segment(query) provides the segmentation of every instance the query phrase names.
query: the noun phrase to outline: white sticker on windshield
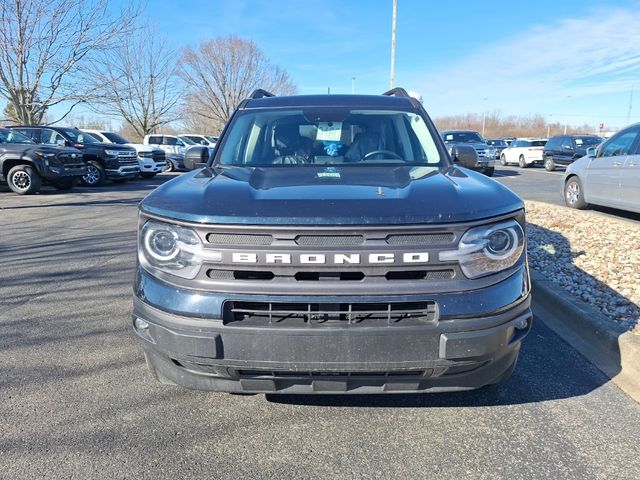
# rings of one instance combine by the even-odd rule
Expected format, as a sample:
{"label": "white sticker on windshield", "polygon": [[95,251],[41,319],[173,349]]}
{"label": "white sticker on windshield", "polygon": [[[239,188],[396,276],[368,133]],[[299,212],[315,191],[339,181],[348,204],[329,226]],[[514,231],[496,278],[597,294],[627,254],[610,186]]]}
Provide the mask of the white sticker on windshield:
{"label": "white sticker on windshield", "polygon": [[453,136],[452,134],[448,134],[446,135],[445,136],[445,141],[449,141],[453,140]]}
{"label": "white sticker on windshield", "polygon": [[320,141],[340,141],[342,132],[342,122],[320,122],[318,125],[316,140]]}

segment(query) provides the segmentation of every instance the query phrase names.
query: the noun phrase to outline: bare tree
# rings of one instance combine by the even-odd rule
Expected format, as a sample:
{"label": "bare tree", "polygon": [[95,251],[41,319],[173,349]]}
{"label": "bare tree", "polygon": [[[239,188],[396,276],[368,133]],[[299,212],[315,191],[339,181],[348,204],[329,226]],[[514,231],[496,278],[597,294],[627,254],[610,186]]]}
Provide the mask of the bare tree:
{"label": "bare tree", "polygon": [[150,27],[146,26],[124,40],[122,45],[113,50],[105,52],[93,64],[94,95],[91,108],[106,115],[122,117],[127,124],[131,126],[137,137],[156,132],[158,128],[177,119],[177,105],[182,95],[177,85],[177,53],[169,48],[167,40],[159,36]]}
{"label": "bare tree", "polygon": [[234,36],[218,37],[200,44],[198,48],[186,47],[181,54],[182,66],[181,75],[188,89],[185,113],[210,120],[215,125],[224,125],[239,102],[248,96],[254,89],[261,88],[277,94],[293,94],[298,90],[286,71],[280,67],[271,63],[262,51],[253,41]]}
{"label": "bare tree", "polygon": [[67,105],[67,111],[55,121],[61,120],[78,104],[87,99],[87,94],[79,80],[83,64],[95,53],[112,48],[115,42],[122,39],[132,28],[140,9],[135,3],[112,15],[109,0],[0,0],[0,95],[13,105],[16,117],[21,123],[36,124],[41,122],[46,111],[52,107],[61,104]]}

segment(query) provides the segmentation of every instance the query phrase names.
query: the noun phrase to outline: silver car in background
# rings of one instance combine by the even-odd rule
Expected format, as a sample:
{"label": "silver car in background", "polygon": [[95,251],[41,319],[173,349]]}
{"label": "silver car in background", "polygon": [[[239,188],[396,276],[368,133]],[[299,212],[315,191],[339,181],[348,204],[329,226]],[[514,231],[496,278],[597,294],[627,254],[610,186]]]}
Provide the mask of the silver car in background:
{"label": "silver car in background", "polygon": [[590,204],[611,207],[640,213],[640,123],[625,128],[598,146],[589,148],[586,155],[568,166],[564,178],[564,198],[567,206],[580,209],[585,208]]}

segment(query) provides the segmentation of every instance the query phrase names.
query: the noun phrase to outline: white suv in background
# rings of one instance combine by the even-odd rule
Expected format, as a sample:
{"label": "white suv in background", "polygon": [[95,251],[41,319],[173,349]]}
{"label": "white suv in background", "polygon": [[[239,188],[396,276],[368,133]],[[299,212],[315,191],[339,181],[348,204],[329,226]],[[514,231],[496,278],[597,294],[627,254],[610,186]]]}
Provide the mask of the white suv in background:
{"label": "white suv in background", "polygon": [[500,163],[504,166],[513,163],[518,164],[520,168],[525,168],[537,163],[538,164],[543,164],[543,153],[544,147],[548,140],[547,138],[518,138],[512,142],[509,146],[502,151],[500,155]]}
{"label": "white suv in background", "polygon": [[178,135],[181,137],[185,137],[199,145],[207,146],[210,152],[211,152],[217,143],[218,137],[207,135],[188,133],[182,133]]}
{"label": "white suv in background", "polygon": [[186,137],[175,135],[153,134],[145,136],[143,141],[144,145],[148,145],[160,148],[165,151],[166,154],[175,154],[184,156],[189,148],[197,144],[193,141]]}
{"label": "white suv in background", "polygon": [[150,178],[163,171],[166,167],[166,163],[165,152],[161,149],[145,145],[132,143],[128,140],[115,132],[90,129],[82,129],[82,131],[89,134],[99,141],[105,143],[109,143],[125,145],[133,147],[136,151],[141,176],[145,178]]}

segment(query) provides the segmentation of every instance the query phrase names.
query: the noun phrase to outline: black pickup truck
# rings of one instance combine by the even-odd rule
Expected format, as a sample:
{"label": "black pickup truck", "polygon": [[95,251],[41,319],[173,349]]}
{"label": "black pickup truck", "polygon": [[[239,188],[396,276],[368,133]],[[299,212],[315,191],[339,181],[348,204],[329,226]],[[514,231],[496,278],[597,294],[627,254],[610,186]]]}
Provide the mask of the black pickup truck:
{"label": "black pickup truck", "polygon": [[86,167],[82,158],[82,154],[77,149],[38,145],[28,138],[15,131],[0,127],[0,178],[5,181],[13,192],[23,195],[37,193],[43,182],[48,183],[60,190],[67,190],[72,189],[74,185],[86,172]]}
{"label": "black pickup truck", "polygon": [[142,344],[149,369],[158,380],[198,389],[243,393],[386,393],[466,390],[504,381],[514,369],[522,340],[531,328],[530,285],[525,249],[524,203],[514,193],[486,176],[462,166],[478,164],[474,146],[458,146],[454,165],[441,138],[421,104],[399,88],[382,95],[327,95],[276,97],[260,89],[241,103],[229,121],[211,158],[205,147],[192,147],[184,159],[192,171],[162,185],[140,202],[138,256],[132,324]]}
{"label": "black pickup truck", "polygon": [[83,154],[83,159],[86,164],[87,171],[82,178],[82,183],[87,186],[99,186],[104,184],[107,179],[117,182],[124,182],[137,177],[140,172],[136,151],[133,147],[99,142],[91,135],[76,128],[71,128],[51,126],[11,126],[10,128],[30,138],[36,143],[44,145],[64,146],[76,148]]}

